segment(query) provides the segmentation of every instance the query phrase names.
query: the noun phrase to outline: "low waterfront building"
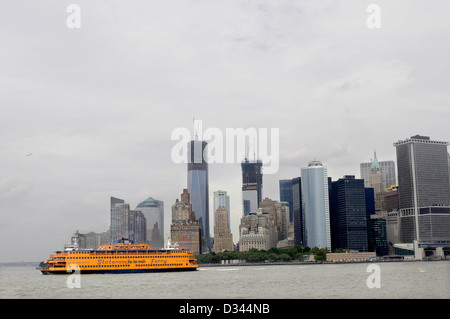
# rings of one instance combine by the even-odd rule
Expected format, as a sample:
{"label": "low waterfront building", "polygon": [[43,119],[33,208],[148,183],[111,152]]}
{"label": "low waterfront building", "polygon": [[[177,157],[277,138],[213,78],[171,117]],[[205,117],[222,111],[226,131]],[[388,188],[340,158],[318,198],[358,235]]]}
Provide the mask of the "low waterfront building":
{"label": "low waterfront building", "polygon": [[374,252],[347,252],[345,253],[327,253],[326,256],[326,261],[333,262],[347,262],[366,261],[370,261],[376,258],[376,253]]}

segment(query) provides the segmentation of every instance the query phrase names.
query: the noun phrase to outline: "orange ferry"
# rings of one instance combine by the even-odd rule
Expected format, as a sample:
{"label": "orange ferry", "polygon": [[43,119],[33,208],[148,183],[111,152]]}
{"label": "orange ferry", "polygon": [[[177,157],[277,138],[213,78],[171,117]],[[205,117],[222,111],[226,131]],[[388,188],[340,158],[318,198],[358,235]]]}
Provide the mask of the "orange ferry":
{"label": "orange ferry", "polygon": [[77,249],[58,251],[51,255],[49,260],[45,261],[40,269],[43,274],[65,274],[79,271],[80,274],[99,273],[132,273],[155,272],[182,271],[190,271],[198,269],[198,264],[192,253],[183,249],[166,247],[166,249],[152,250],[150,244],[135,244],[125,241],[112,244],[103,244],[97,250]]}

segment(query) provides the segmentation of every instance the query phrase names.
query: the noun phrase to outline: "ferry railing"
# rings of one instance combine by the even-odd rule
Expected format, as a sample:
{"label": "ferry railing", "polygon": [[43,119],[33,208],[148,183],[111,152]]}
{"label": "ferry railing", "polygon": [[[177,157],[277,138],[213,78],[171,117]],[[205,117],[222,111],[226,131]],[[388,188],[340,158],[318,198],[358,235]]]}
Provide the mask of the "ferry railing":
{"label": "ferry railing", "polygon": [[66,257],[68,255],[67,252],[59,252],[51,254],[50,253],[50,258]]}

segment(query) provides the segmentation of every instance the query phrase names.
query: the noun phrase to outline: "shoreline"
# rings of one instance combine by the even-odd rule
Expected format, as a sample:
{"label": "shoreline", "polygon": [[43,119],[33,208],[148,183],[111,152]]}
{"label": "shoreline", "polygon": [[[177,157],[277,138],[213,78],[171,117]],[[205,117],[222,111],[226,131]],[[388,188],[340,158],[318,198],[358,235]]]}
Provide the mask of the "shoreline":
{"label": "shoreline", "polygon": [[307,262],[297,262],[293,261],[289,262],[256,262],[234,263],[207,264],[207,263],[198,264],[198,268],[223,267],[249,266],[266,266],[289,265],[321,265],[325,264],[329,265],[340,264],[351,264],[360,263],[358,264],[367,263],[379,263],[402,262],[420,262],[445,261],[449,261],[449,259],[429,260],[404,259],[391,259],[389,260],[382,259],[378,260],[372,260],[350,261],[335,261]]}
{"label": "shoreline", "polygon": [[40,262],[1,262],[0,264],[0,268],[3,267],[34,267],[39,266]]}

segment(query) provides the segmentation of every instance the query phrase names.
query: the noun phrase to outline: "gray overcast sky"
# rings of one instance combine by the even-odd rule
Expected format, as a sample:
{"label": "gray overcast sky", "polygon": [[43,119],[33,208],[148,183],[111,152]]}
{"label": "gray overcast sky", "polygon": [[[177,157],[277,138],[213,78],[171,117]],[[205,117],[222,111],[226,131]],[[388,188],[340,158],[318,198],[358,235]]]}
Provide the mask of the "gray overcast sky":
{"label": "gray overcast sky", "polygon": [[[172,163],[170,152],[176,142],[171,140],[171,132],[178,127],[193,129],[193,117],[202,120],[204,128],[280,128],[280,167],[277,173],[264,176],[264,196],[279,200],[278,180],[300,176],[300,169],[314,158],[321,159],[334,181],[345,174],[359,175],[359,163],[369,161],[375,148],[379,160],[396,160],[393,142],[417,134],[427,135],[436,140],[450,140],[450,67],[450,2],[446,0],[260,1],[115,1],[111,0],[35,1],[18,0],[0,2],[0,221],[1,262],[44,260],[55,250],[62,249],[76,230],[102,232],[109,228],[109,196],[123,198],[132,208],[150,196],[165,201],[165,227],[168,231],[172,205],[187,185],[186,165]],[[215,190],[226,190],[231,197],[232,231],[236,242],[241,211],[241,173],[239,164],[211,164],[210,169],[210,199]],[[68,29],[66,8],[72,2],[81,7],[81,29]],[[377,3],[381,9],[381,29],[369,29],[366,23],[369,3]]]}

